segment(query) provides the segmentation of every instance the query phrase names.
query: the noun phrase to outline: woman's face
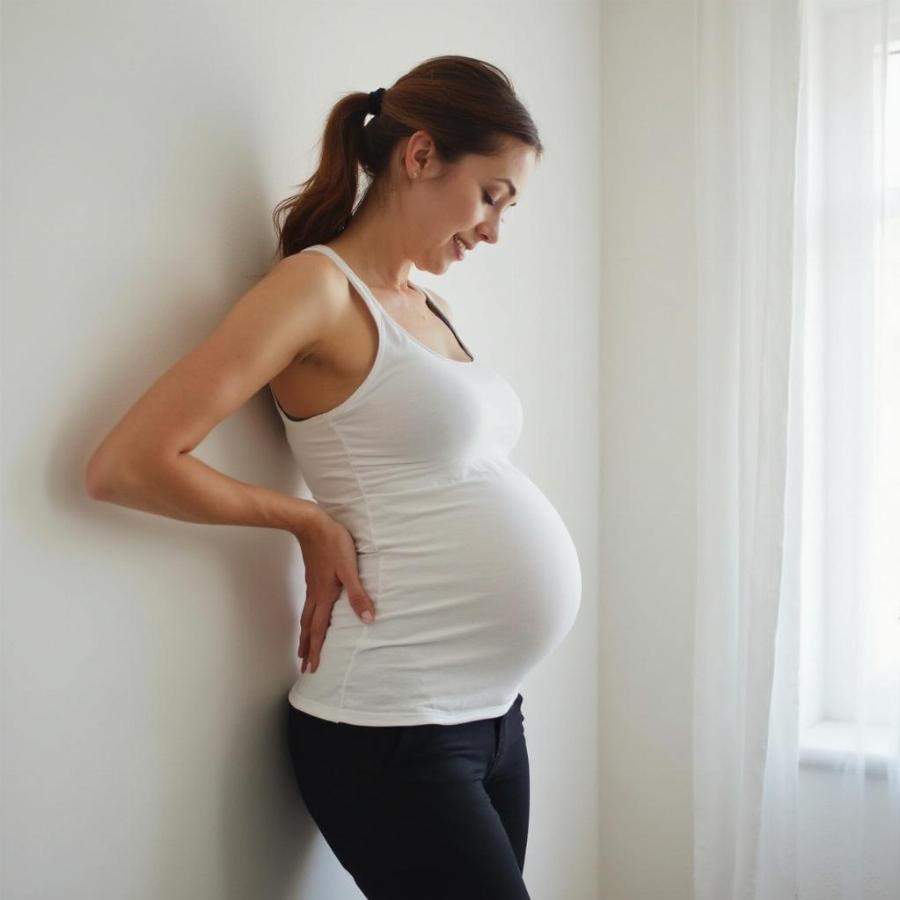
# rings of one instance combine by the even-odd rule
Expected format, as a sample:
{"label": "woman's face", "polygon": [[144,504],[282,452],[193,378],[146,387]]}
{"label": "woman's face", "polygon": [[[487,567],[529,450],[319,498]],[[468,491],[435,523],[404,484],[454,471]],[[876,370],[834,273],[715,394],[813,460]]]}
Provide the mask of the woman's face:
{"label": "woman's face", "polygon": [[[424,132],[418,132],[411,137],[403,157],[409,187],[404,200],[406,217],[415,241],[413,261],[418,269],[439,274],[455,263],[463,262],[480,242],[495,243],[500,239],[504,213],[519,201],[524,193],[536,160],[533,148],[518,141],[506,140],[503,153],[497,156],[467,155],[454,164],[443,164],[437,158],[431,138]],[[455,236],[461,237],[466,247],[458,248]],[[415,177],[409,177],[414,171],[420,173]]]}

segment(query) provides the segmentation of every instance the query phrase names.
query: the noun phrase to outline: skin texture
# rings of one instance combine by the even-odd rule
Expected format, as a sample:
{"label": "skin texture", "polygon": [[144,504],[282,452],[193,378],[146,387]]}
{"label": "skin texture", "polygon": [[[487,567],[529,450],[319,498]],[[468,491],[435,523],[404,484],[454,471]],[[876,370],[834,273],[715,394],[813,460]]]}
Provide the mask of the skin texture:
{"label": "skin texture", "polygon": [[[468,155],[450,166],[441,162],[428,132],[417,131],[397,147],[384,183],[375,185],[345,230],[329,244],[344,257],[371,288],[408,295],[408,279],[411,267],[441,275],[455,262],[453,235],[458,233],[471,248],[482,242],[496,243],[500,237],[502,214],[523,196],[536,162],[533,149],[517,141],[505,140],[502,156],[490,157]],[[509,185],[497,178],[509,178],[518,192],[511,197]]]}

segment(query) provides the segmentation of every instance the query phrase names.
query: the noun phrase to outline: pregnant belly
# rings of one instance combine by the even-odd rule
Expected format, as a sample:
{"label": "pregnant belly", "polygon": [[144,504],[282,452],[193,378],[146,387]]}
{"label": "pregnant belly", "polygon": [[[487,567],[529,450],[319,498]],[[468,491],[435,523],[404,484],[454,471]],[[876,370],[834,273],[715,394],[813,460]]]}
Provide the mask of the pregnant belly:
{"label": "pregnant belly", "polygon": [[331,628],[356,633],[360,627],[369,629],[364,641],[367,654],[394,647],[408,665],[441,668],[440,677],[462,675],[469,667],[476,676],[514,685],[570,631],[580,605],[582,580],[577,550],[557,510],[531,480],[509,462],[490,463],[459,481],[371,499],[373,549],[358,556],[360,579],[377,604],[375,625],[363,627],[343,597],[334,608]]}
{"label": "pregnant belly", "polygon": [[375,623],[365,626],[350,607],[345,590],[335,605],[322,649],[320,669],[311,678],[300,676],[306,693],[325,701],[346,690],[349,696],[365,691],[368,705],[399,703],[404,696],[425,704],[453,684],[462,696],[474,696],[483,686],[513,692],[528,671],[558,644],[573,627],[581,601],[581,568],[571,536],[553,505],[525,474],[508,462],[484,464],[461,480],[369,499],[373,540],[371,548],[357,555],[360,580],[376,604]]}

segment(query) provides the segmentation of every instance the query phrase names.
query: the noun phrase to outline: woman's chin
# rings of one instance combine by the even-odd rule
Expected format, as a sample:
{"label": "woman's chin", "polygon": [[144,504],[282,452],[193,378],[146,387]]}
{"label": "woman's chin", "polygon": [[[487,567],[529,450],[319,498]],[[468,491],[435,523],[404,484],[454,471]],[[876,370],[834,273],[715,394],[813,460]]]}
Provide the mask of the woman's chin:
{"label": "woman's chin", "polygon": [[417,270],[428,272],[432,274],[439,275],[447,272],[451,265],[457,261],[454,256],[448,255],[445,248],[438,248],[437,252],[419,260],[413,260],[413,264]]}
{"label": "woman's chin", "polygon": [[416,270],[428,272],[432,274],[439,275],[447,271],[452,260],[443,259],[437,263],[433,260],[418,262],[413,262]]}

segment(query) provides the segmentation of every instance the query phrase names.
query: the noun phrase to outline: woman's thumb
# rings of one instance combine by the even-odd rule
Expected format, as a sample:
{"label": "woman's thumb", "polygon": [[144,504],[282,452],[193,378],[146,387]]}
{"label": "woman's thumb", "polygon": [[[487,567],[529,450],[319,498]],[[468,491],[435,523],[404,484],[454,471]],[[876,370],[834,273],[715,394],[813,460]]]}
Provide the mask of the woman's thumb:
{"label": "woman's thumb", "polygon": [[364,589],[356,575],[352,576],[352,584],[348,586],[348,598],[352,607],[362,620],[368,624],[374,621],[375,611],[375,605],[371,598]]}

